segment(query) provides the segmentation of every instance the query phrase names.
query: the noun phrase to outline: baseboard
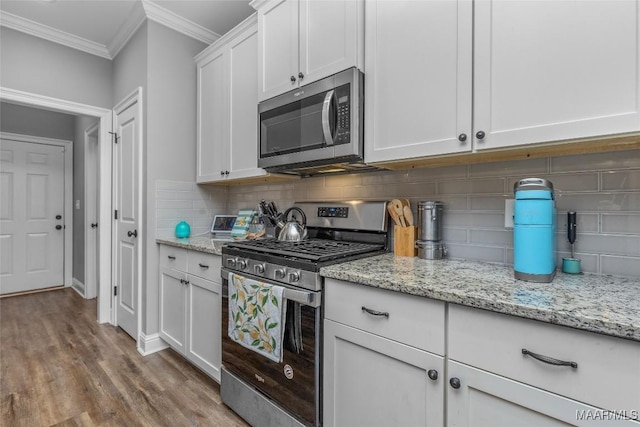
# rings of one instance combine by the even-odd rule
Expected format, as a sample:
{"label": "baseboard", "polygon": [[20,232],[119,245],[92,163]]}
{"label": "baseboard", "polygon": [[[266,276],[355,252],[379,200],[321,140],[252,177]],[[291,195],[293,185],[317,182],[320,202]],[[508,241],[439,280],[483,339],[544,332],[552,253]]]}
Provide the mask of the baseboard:
{"label": "baseboard", "polygon": [[147,335],[140,333],[137,348],[138,352],[145,356],[149,355],[162,350],[169,348],[169,345],[164,341],[160,337],[159,333]]}
{"label": "baseboard", "polygon": [[85,296],[85,284],[80,281],[77,278],[73,277],[72,281],[72,285],[71,287],[84,298]]}

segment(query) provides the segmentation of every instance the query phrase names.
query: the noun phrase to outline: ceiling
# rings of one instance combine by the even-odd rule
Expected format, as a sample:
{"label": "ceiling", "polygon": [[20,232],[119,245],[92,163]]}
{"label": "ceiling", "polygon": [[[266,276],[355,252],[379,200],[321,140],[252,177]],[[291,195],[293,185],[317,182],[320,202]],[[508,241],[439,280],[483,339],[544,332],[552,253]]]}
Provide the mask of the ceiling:
{"label": "ceiling", "polygon": [[209,44],[231,29],[254,12],[253,8],[249,6],[249,0],[42,0],[0,0],[0,25],[37,36],[100,56],[112,60],[129,38],[147,18],[155,21]]}

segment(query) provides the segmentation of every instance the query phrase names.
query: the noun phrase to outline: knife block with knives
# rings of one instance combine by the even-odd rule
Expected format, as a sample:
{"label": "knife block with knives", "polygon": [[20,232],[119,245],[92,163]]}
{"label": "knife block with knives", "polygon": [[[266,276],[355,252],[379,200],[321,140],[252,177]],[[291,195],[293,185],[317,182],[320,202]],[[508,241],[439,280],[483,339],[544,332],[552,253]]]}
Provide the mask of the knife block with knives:
{"label": "knife block with knives", "polygon": [[417,227],[414,225],[413,216],[408,199],[394,199],[387,203],[387,210],[394,223],[394,254],[397,256],[407,256],[412,257],[417,255],[417,250],[415,246],[417,235]]}

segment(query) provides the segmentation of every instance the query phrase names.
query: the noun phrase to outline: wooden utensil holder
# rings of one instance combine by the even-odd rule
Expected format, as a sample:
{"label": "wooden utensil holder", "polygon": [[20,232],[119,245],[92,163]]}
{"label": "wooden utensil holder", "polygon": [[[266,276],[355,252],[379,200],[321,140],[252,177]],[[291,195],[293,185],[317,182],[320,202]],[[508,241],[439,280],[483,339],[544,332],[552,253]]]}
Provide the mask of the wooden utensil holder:
{"label": "wooden utensil holder", "polygon": [[417,234],[417,226],[412,226],[404,227],[398,226],[394,226],[394,254],[397,256],[406,256],[413,257],[417,255],[417,248],[416,250],[415,245]]}

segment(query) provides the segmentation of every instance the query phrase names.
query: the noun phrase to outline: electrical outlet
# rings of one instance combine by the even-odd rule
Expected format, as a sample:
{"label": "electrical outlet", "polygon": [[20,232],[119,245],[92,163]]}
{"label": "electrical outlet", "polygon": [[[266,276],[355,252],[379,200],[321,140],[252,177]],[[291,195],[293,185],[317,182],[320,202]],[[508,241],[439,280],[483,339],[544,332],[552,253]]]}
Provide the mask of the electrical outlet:
{"label": "electrical outlet", "polygon": [[504,227],[507,228],[513,228],[514,226],[513,216],[514,214],[514,199],[505,199],[505,208]]}

